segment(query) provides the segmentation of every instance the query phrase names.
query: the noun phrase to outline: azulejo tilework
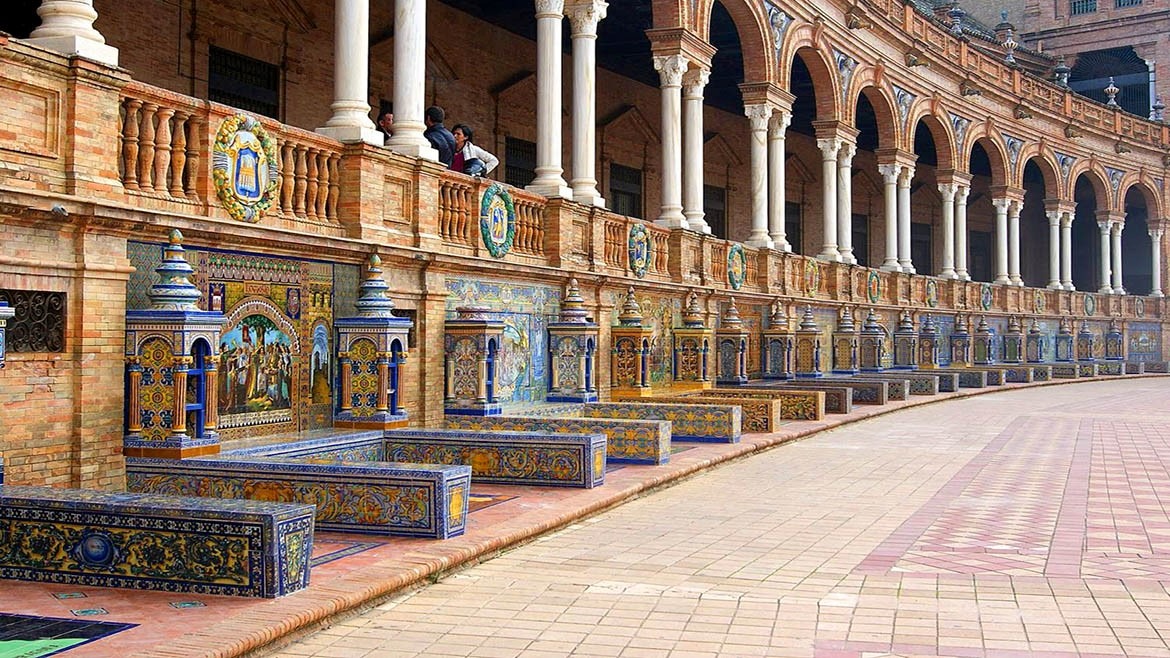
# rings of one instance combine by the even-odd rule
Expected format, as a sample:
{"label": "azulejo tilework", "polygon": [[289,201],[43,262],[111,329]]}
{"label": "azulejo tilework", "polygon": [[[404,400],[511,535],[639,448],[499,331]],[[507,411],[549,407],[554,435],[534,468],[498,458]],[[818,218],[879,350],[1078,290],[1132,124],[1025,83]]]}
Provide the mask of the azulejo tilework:
{"label": "azulejo tilework", "polygon": [[869,271],[866,281],[866,292],[867,298],[870,303],[875,303],[880,299],[881,291],[881,279],[876,271]]}
{"label": "azulejo tilework", "polygon": [[582,413],[588,417],[669,420],[672,424],[672,440],[728,442],[738,442],[742,432],[742,413],[739,407],[731,405],[703,406],[680,403],[670,404],[642,404],[630,402],[610,402],[582,405]]}
{"label": "azulejo tilework", "polygon": [[251,501],[236,501],[32,487],[6,486],[0,494],[0,577],[91,586],[104,586],[225,595],[275,597],[307,587],[313,528],[313,506]]}
{"label": "azulejo tilework", "polygon": [[[448,415],[445,423],[448,428],[499,432],[508,431],[588,434],[601,433],[607,437],[606,460],[613,462],[643,464],[663,464],[669,462],[671,430],[670,421],[606,418],[503,416],[460,416]],[[579,414],[579,409],[559,411],[558,415],[569,416]]]}
{"label": "azulejo tilework", "polygon": [[212,146],[212,181],[221,204],[234,219],[253,223],[257,222],[271,205],[280,183],[275,143],[257,119],[243,114],[227,118],[221,123]]}
{"label": "azulejo tilework", "polygon": [[993,291],[990,284],[982,284],[980,288],[980,307],[984,310],[990,310],[993,303]]}
{"label": "azulejo tilework", "polygon": [[821,277],[821,271],[819,266],[816,261],[812,259],[807,259],[805,263],[803,274],[803,285],[806,296],[814,296],[820,291]]}
{"label": "azulejo tilework", "polygon": [[745,281],[747,270],[746,254],[741,244],[733,244],[728,251],[727,262],[727,270],[728,282],[733,290],[740,290]]}
{"label": "azulejo tilework", "polygon": [[1091,316],[1095,314],[1097,305],[1096,297],[1092,294],[1086,293],[1084,296],[1084,304],[1085,314]]}
{"label": "azulejo tilework", "polygon": [[480,228],[483,241],[490,254],[495,258],[503,258],[511,249],[516,235],[516,216],[513,201],[507,190],[497,183],[493,183],[484,191],[480,205]]}
{"label": "azulejo tilework", "polygon": [[648,230],[642,224],[632,223],[629,228],[628,235],[628,253],[630,269],[635,276],[641,278],[645,276],[653,255],[653,245]]}
{"label": "azulejo tilework", "polygon": [[939,294],[937,282],[933,279],[928,279],[926,283],[925,296],[926,303],[928,307],[933,308],[937,307],[939,302]]}

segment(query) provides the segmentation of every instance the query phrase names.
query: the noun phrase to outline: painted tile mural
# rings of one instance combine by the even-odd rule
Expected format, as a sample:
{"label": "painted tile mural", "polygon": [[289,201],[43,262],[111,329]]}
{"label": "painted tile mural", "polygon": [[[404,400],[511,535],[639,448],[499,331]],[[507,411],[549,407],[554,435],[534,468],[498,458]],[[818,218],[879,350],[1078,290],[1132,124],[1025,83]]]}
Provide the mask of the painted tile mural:
{"label": "painted tile mural", "polygon": [[488,280],[449,278],[447,282],[448,296],[446,306],[448,319],[453,319],[457,308],[467,306],[483,306],[489,308],[504,324],[503,341],[500,360],[497,371],[496,390],[501,403],[542,402],[547,398],[547,369],[548,355],[547,327],[548,321],[555,321],[559,312],[560,291],[556,287]]}
{"label": "painted tile mural", "polygon": [[1131,322],[1128,327],[1128,335],[1127,356],[1128,360],[1148,362],[1163,360],[1161,345],[1162,340],[1160,324],[1152,322]]}
{"label": "painted tile mural", "polygon": [[[220,430],[225,439],[332,426],[333,381],[336,371],[333,320],[337,313],[352,314],[359,281],[357,266],[188,247],[186,257],[196,271],[193,281],[203,293],[199,307],[223,312],[227,320],[222,331],[218,362]],[[162,245],[130,242],[127,253],[135,269],[128,286],[128,310],[149,308],[148,290],[154,283]]]}
{"label": "painted tile mural", "polygon": [[[652,329],[653,333],[650,343],[649,368],[649,379],[652,387],[668,387],[672,384],[671,367],[671,352],[673,341],[673,327],[681,325],[682,298],[652,296],[638,291],[636,297],[641,310],[643,325]],[[614,306],[609,323],[616,326],[625,298],[625,291],[607,291],[605,295],[608,303]]]}

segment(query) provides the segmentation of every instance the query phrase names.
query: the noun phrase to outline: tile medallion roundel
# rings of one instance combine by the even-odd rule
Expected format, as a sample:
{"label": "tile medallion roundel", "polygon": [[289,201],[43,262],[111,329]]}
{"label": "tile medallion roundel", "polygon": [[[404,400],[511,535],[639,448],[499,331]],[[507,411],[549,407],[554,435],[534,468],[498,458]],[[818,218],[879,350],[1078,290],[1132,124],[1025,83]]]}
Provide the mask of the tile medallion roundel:
{"label": "tile medallion roundel", "polygon": [[990,310],[993,302],[993,292],[990,284],[982,284],[980,291],[980,305],[983,310]]}
{"label": "tile medallion roundel", "polygon": [[255,223],[272,204],[280,183],[275,143],[257,119],[242,114],[229,117],[220,124],[212,149],[212,179],[219,201],[226,211],[236,220]]}
{"label": "tile medallion roundel", "polygon": [[932,279],[928,279],[926,283],[925,297],[926,303],[929,307],[933,308],[938,306],[939,298],[938,285],[936,281]]}
{"label": "tile medallion roundel", "polygon": [[869,303],[875,303],[879,300],[881,292],[881,277],[874,271],[870,271],[867,277],[866,284],[866,292]]}
{"label": "tile medallion roundel", "polygon": [[1033,310],[1036,314],[1044,313],[1046,309],[1046,295],[1041,291],[1037,289],[1034,293]]}
{"label": "tile medallion roundel", "polygon": [[821,273],[820,268],[816,261],[812,259],[806,259],[804,267],[803,282],[806,295],[813,296],[819,292],[821,283]]}
{"label": "tile medallion roundel", "polygon": [[646,273],[653,254],[653,247],[648,230],[641,224],[630,224],[628,235],[628,249],[629,267],[635,275],[640,278],[644,277]]}
{"label": "tile medallion roundel", "polygon": [[727,271],[728,281],[733,290],[739,290],[745,281],[747,268],[746,255],[742,246],[738,244],[733,244],[729,250],[727,260]]}
{"label": "tile medallion roundel", "polygon": [[[1134,305],[1135,315],[1138,317],[1145,317],[1145,307],[1144,300],[1139,297],[1134,299]],[[1,341],[4,335],[0,332],[0,339]],[[0,367],[2,367],[2,361],[0,361]],[[1,349],[0,353],[2,353]]]}
{"label": "tile medallion roundel", "polygon": [[1095,296],[1091,294],[1085,294],[1084,299],[1084,304],[1085,314],[1090,316],[1095,314],[1097,303]]}
{"label": "tile medallion roundel", "polygon": [[492,257],[501,258],[511,250],[515,239],[516,227],[516,217],[513,201],[506,189],[497,183],[494,183],[484,191],[480,206],[480,228],[483,241]]}

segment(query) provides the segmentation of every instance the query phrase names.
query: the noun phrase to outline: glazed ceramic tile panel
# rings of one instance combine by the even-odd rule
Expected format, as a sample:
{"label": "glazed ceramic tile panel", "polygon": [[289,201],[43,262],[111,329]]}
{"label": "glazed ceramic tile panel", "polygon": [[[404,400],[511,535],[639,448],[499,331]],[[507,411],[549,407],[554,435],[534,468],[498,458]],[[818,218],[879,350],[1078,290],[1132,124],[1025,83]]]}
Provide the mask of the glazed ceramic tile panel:
{"label": "glazed ceramic tile panel", "polygon": [[490,309],[492,317],[504,322],[504,332],[496,374],[496,396],[502,404],[544,401],[547,396],[548,339],[547,324],[558,319],[561,292],[558,288],[533,284],[525,285],[501,281],[459,278],[448,278],[447,283],[448,297],[446,303],[448,318],[455,319],[455,308],[467,306],[483,306]]}
{"label": "glazed ceramic tile panel", "polygon": [[780,400],[755,398],[710,397],[697,393],[672,397],[668,396],[645,398],[641,401],[656,403],[671,403],[680,402],[688,404],[711,405],[734,405],[741,409],[743,428],[743,432],[766,433],[776,431],[781,423],[781,405]]}
{"label": "glazed ceramic tile panel", "polygon": [[672,440],[685,441],[738,442],[742,433],[742,413],[739,407],[730,405],[708,406],[681,404],[642,404],[630,402],[611,402],[582,405],[583,413],[586,417],[641,419],[656,420],[670,420],[672,425]]}
{"label": "glazed ceramic tile panel", "polygon": [[466,520],[466,506],[471,474],[470,467],[388,462],[339,462],[329,458],[315,459],[313,454],[303,454],[295,459],[256,456],[225,459],[127,459],[127,488],[132,491],[158,494],[309,503],[317,505],[317,528],[334,531],[444,539],[462,534]]}
{"label": "glazed ceramic tile panel", "polygon": [[603,433],[581,434],[533,432],[469,431],[448,429],[444,430],[388,430],[385,435],[386,456],[394,461],[435,464],[465,464],[471,467],[472,476],[477,483],[558,486],[590,488],[603,484],[606,464],[606,437]]}
{"label": "glazed ceramic tile panel", "polygon": [[1127,329],[1128,336],[1127,345],[1127,359],[1131,361],[1147,362],[1163,360],[1161,345],[1162,343],[1161,328],[1158,323],[1148,322],[1129,322]]}
{"label": "glazed ceramic tile panel", "polygon": [[[673,384],[671,369],[673,338],[673,328],[682,324],[681,319],[682,300],[674,297],[661,297],[638,292],[636,298],[641,310],[642,318],[642,325],[651,331],[648,370],[648,378],[651,388],[666,388]],[[612,326],[618,324],[618,316],[625,300],[625,292],[609,291],[605,293],[606,301],[614,307],[609,322]],[[711,357],[711,374],[714,375],[714,350]]]}
{"label": "glazed ceramic tile panel", "polygon": [[667,421],[596,418],[554,418],[539,416],[491,416],[485,417],[448,415],[446,419],[446,427],[454,429],[489,431],[516,431],[587,434],[601,433],[607,437],[607,458],[611,463],[662,464],[669,462],[671,423]]}
{"label": "glazed ceramic tile panel", "polygon": [[825,393],[821,391],[797,391],[765,390],[742,388],[733,389],[713,389],[705,390],[700,393],[689,394],[685,397],[700,396],[706,398],[729,399],[739,398],[776,400],[780,402],[780,420],[822,420],[825,412]]}
{"label": "glazed ceramic tile panel", "polygon": [[77,585],[274,598],[307,587],[313,535],[313,505],[148,495],[51,488],[6,486],[0,490],[0,577]]}
{"label": "glazed ceramic tile panel", "polygon": [[[221,310],[228,319],[222,330],[217,366],[218,370],[219,433],[226,439],[332,426],[333,383],[336,367],[332,332],[335,305],[351,306],[359,285],[356,267],[302,259],[293,259],[243,252],[188,248],[185,256],[196,272],[192,281],[203,294],[198,306],[203,310]],[[127,286],[127,310],[141,310],[150,308],[149,289],[153,284],[161,250],[158,244],[130,242],[126,251],[134,269]],[[351,285],[352,290],[340,291],[337,286]]]}

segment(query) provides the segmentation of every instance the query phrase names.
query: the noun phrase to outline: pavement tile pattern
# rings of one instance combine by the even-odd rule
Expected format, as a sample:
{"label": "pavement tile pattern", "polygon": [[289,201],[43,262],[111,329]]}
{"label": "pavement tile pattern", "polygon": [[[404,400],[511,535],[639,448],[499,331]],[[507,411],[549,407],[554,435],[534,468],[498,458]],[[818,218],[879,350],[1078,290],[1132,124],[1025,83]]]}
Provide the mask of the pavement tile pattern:
{"label": "pavement tile pattern", "polygon": [[717,468],[554,532],[427,586],[404,593],[267,654],[279,658],[393,656],[609,656],[628,657],[773,656],[820,658],[942,657],[1170,657],[1170,379],[1153,378],[1016,389],[915,407],[841,427]]}

